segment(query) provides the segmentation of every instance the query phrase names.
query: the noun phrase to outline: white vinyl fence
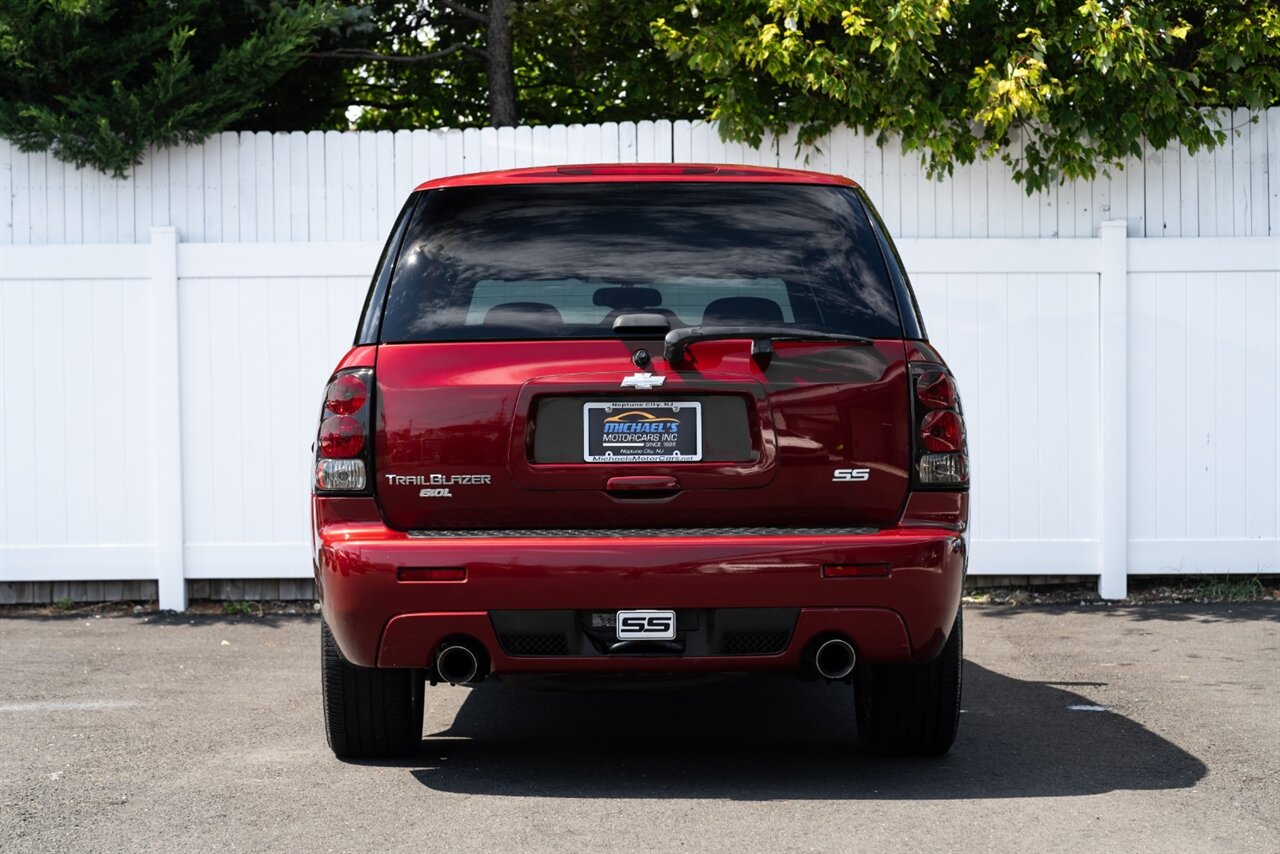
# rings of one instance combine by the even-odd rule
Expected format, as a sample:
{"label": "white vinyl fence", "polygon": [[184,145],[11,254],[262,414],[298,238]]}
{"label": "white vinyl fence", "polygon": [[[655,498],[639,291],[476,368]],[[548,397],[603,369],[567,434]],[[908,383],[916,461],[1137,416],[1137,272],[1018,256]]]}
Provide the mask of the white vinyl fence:
{"label": "white vinyl fence", "polygon": [[173,225],[186,243],[381,241],[409,191],[421,181],[459,173],[550,164],[612,162],[711,162],[806,168],[852,176],[867,189],[896,238],[1093,237],[1104,220],[1124,219],[1131,237],[1280,236],[1280,179],[1280,150],[1280,107],[1255,116],[1241,109],[1221,116],[1231,135],[1225,147],[1192,155],[1179,146],[1129,159],[1123,168],[1091,181],[1068,182],[1029,196],[1012,180],[1010,168],[995,160],[957,167],[949,181],[931,181],[925,176],[916,153],[905,153],[892,137],[881,148],[875,140],[843,129],[820,140],[816,148],[797,150],[794,137],[767,140],[760,150],[721,141],[714,126],[689,121],[396,132],[222,133],[200,145],[153,152],[125,181],[70,167],[46,153],[25,154],[0,139],[0,244],[147,243],[151,227]]}
{"label": "white vinyl fence", "polygon": [[[310,577],[307,507],[310,449],[322,384],[349,342],[383,234],[408,190],[421,180],[458,171],[555,162],[689,160],[797,165],[785,142],[764,153],[723,145],[706,125],[658,123],[452,132],[221,135],[202,146],[153,154],[129,181],[119,182],[0,145],[0,416],[0,582],[158,579],[162,607],[185,608],[187,579]],[[990,163],[941,184],[927,181],[899,153],[849,133],[834,134],[808,164],[863,180],[895,228],[932,336],[956,370],[964,394],[974,466],[972,573],[1098,576],[1104,596],[1123,596],[1129,574],[1280,573],[1280,205],[1280,110],[1271,110],[1231,147],[1193,158],[1166,153],[1158,170],[1149,158],[1131,174],[1027,197]]]}

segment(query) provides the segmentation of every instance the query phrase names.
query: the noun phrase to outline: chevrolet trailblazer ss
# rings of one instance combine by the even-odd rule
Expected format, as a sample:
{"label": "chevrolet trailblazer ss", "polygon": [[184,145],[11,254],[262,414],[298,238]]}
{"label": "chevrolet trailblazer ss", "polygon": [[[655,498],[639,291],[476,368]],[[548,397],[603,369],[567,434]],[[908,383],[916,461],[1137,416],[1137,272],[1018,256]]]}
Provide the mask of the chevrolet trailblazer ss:
{"label": "chevrolet trailblazer ss", "polygon": [[961,587],[965,571],[969,476],[964,421],[954,379],[927,336],[905,272],[883,223],[859,186],[841,177],[756,167],[625,165],[540,168],[462,176],[424,183],[410,197],[392,231],[365,301],[353,347],[337,366],[326,389],[316,444],[313,506],[315,571],[322,608],[323,699],[329,745],[342,757],[390,756],[418,749],[427,684],[504,680],[692,677],[775,670],[852,686],[850,703],[865,750],[901,756],[947,752],[958,723],[962,654]]}

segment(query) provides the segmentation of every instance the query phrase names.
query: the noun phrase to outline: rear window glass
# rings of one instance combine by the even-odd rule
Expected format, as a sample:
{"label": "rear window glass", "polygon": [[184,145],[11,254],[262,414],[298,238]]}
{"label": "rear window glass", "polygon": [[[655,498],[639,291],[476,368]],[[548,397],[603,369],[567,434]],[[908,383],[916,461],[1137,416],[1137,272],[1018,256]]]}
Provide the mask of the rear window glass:
{"label": "rear window glass", "polygon": [[612,324],[619,314],[637,312],[665,314],[673,328],[701,325],[771,325],[877,337],[902,337],[898,309],[884,261],[860,200],[847,188],[809,185],[612,183],[448,188],[428,192],[415,209],[395,268],[382,325],[383,342],[613,337]]}

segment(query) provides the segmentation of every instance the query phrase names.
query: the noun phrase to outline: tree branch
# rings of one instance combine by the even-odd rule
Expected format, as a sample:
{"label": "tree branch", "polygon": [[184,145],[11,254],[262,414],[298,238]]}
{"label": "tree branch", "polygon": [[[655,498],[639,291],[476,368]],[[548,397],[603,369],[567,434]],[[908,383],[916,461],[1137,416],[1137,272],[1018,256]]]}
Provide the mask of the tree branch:
{"label": "tree branch", "polygon": [[407,109],[405,104],[383,102],[361,99],[348,99],[346,102],[348,106],[356,106],[376,108],[388,111],[394,111]]}
{"label": "tree branch", "polygon": [[472,20],[483,24],[487,22],[487,16],[481,13],[453,0],[438,0],[439,3],[446,8]]}
{"label": "tree branch", "polygon": [[395,55],[381,54],[370,50],[350,48],[343,48],[330,51],[312,52],[305,55],[309,58],[347,60],[351,59],[402,64],[413,64],[433,61],[455,53],[469,46],[459,43],[437,51],[419,55]]}

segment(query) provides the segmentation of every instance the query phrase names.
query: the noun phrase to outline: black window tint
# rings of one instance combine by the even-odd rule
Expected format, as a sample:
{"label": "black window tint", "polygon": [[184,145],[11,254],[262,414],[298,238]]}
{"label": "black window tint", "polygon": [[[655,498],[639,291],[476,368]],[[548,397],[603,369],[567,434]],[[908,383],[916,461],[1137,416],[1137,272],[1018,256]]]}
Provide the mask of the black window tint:
{"label": "black window tint", "polygon": [[760,323],[884,338],[901,337],[902,329],[892,283],[863,205],[850,188],[809,185],[679,183],[605,183],[451,188],[429,192],[416,207],[396,265],[382,327],[383,342],[612,337],[612,320],[625,310],[667,314],[673,327],[704,324]]}

